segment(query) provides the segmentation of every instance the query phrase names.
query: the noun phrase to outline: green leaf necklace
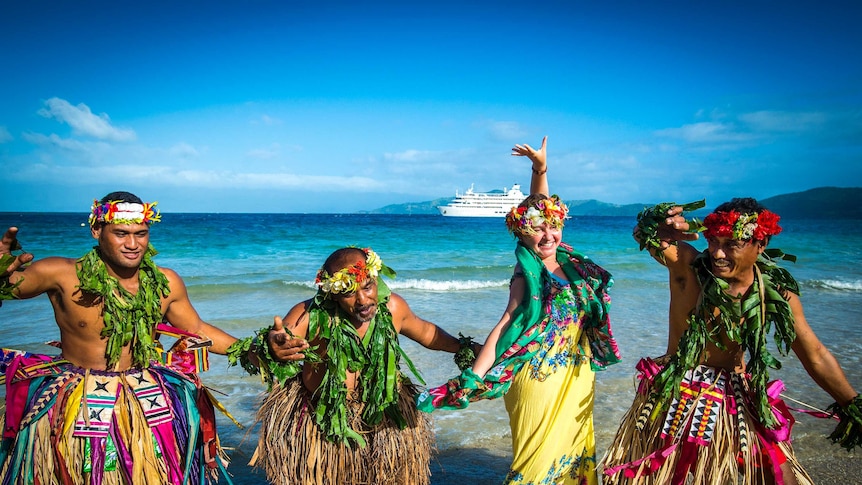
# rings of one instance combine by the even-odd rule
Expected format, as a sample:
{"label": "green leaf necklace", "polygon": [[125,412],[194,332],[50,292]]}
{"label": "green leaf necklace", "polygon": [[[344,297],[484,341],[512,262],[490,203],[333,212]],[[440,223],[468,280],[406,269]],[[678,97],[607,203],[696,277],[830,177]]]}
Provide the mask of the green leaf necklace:
{"label": "green leaf necklace", "polygon": [[746,295],[731,296],[727,293],[728,283],[714,276],[709,269],[709,257],[705,251],[697,256],[692,265],[697,275],[701,289],[701,296],[697,307],[688,318],[688,327],[680,339],[679,347],[666,366],[655,378],[658,405],[655,412],[666,408],[672,397],[678,396],[680,384],[686,372],[700,364],[707,343],[711,342],[721,349],[727,348],[721,341],[722,335],[743,347],[750,357],[745,372],[750,375],[760,421],[765,427],[773,428],[778,424],[771,411],[766,390],[770,369],[780,369],[781,364],[767,349],[767,338],[771,328],[775,326],[774,340],[781,354],[786,355],[796,337],[792,309],[784,296],[787,291],[799,294],[798,284],[790,273],[776,264],[775,259],[795,260],[794,256],[785,254],[777,249],[770,249],[760,255],[755,265],[755,278],[751,288]]}
{"label": "green leaf necklace", "polygon": [[168,280],[151,259],[158,252],[149,244],[138,271],[139,279],[139,288],[137,293],[133,295],[123,287],[116,278],[108,274],[107,269],[97,246],[77,261],[76,266],[77,275],[80,283],[78,287],[81,291],[96,295],[103,306],[102,314],[104,327],[100,335],[107,340],[105,355],[108,369],[118,363],[125,347],[131,344],[132,365],[136,367],[147,367],[158,355],[153,337],[154,327],[164,318],[161,311],[162,299],[169,295],[170,289]]}

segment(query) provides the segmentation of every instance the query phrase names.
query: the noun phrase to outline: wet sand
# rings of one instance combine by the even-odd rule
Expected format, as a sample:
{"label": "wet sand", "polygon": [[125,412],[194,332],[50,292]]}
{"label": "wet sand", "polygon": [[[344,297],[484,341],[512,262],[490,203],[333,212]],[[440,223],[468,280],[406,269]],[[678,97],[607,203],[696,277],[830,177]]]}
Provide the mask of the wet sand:
{"label": "wet sand", "polygon": [[[508,437],[506,439],[483,443],[481,447],[455,448],[442,451],[432,463],[432,485],[449,485],[458,484],[481,485],[498,485],[502,483],[511,460]],[[849,452],[834,444],[827,437],[830,427],[825,423],[805,423],[798,423],[797,427],[804,426],[807,431],[794,441],[794,447],[798,457],[815,483],[825,485],[862,483],[862,449]],[[607,443],[598,442],[600,456],[604,454]],[[809,422],[814,418],[802,418]]]}

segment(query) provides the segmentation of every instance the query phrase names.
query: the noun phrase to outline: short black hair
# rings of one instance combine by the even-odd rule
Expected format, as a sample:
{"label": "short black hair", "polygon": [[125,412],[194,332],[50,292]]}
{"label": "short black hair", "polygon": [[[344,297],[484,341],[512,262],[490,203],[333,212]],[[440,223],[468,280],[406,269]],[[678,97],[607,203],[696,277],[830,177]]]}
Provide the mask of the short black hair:
{"label": "short black hair", "polygon": [[756,199],[748,197],[749,198],[734,198],[727,202],[721,204],[715,208],[714,212],[728,212],[733,211],[744,214],[759,213],[766,209],[766,207],[759,203]]}
{"label": "short black hair", "polygon": [[99,202],[103,204],[116,201],[121,202],[143,204],[143,201],[137,196],[129,192],[123,191],[116,191],[108,194],[103,197]]}

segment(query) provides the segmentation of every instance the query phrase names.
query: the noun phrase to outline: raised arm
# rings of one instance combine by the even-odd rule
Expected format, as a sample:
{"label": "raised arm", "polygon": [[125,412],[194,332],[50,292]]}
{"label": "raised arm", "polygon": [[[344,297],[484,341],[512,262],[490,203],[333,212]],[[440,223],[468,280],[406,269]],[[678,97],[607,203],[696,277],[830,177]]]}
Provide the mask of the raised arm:
{"label": "raised arm", "polygon": [[432,350],[440,350],[454,353],[458,351],[460,347],[459,340],[451,335],[442,328],[417,316],[402,297],[394,293],[390,297],[388,306],[392,314],[394,328],[401,334]]}
{"label": "raised arm", "polygon": [[538,151],[534,149],[528,144],[521,145],[517,143],[512,149],[511,156],[526,156],[532,161],[532,172],[530,190],[530,194],[539,194],[550,195],[547,174],[546,146],[547,136],[544,136],[542,142],[541,146]]}

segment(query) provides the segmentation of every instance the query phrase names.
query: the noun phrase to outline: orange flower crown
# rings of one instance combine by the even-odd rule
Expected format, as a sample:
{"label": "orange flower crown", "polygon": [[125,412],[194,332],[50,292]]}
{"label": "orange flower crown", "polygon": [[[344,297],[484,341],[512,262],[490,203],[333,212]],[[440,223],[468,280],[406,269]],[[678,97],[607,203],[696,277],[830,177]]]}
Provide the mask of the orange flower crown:
{"label": "orange flower crown", "polygon": [[782,229],[778,224],[780,216],[767,210],[758,212],[744,214],[736,211],[720,212],[713,212],[704,219],[703,224],[706,228],[704,233],[705,237],[728,237],[740,240],[764,240],[768,237],[779,234]]}
{"label": "orange flower crown", "polygon": [[90,227],[99,222],[113,224],[151,224],[155,222],[160,222],[161,218],[160,213],[154,208],[158,202],[148,203],[134,203],[119,201],[112,201],[104,203],[94,200],[89,219]]}
{"label": "orange flower crown", "polygon": [[527,207],[513,207],[506,217],[506,225],[509,231],[516,235],[535,235],[536,232],[534,228],[546,223],[551,227],[559,229],[564,226],[564,221],[568,213],[568,207],[561,201],[557,195],[554,195],[549,198],[543,199],[531,206]]}
{"label": "orange flower crown", "polygon": [[320,268],[316,276],[315,283],[320,289],[326,293],[334,294],[351,293],[356,291],[364,282],[370,278],[376,278],[381,270],[384,266],[382,261],[376,253],[369,248],[362,248],[366,255],[366,260],[361,260],[352,266],[344,268],[331,275],[328,274],[324,268]]}

